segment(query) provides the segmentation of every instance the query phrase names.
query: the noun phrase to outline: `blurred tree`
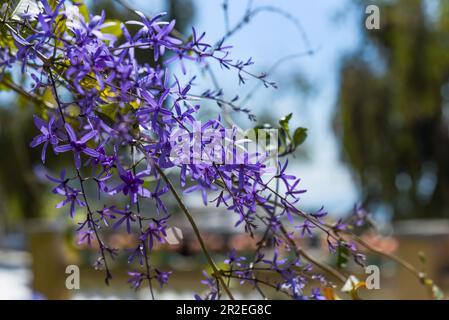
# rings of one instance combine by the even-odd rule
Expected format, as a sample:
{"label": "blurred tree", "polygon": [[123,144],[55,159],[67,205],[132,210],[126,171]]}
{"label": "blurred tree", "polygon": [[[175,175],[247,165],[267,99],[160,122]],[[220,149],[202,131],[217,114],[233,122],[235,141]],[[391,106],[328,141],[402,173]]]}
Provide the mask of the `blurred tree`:
{"label": "blurred tree", "polygon": [[17,112],[4,106],[0,106],[0,148],[2,155],[0,159],[0,191],[3,196],[3,209],[9,218],[8,221],[13,221],[21,217],[27,217],[29,218],[39,216],[40,212],[42,192],[39,189],[39,185],[32,170],[32,163],[37,164],[40,158],[39,152],[30,152],[28,148],[29,143],[35,134],[31,119],[32,112]]}
{"label": "blurred tree", "polygon": [[449,217],[449,51],[449,1],[403,0],[379,1],[354,0],[355,7],[363,14],[368,4],[378,4],[381,11],[381,30],[365,30],[364,15],[360,25],[363,40],[358,48],[344,59],[341,69],[340,91],[335,119],[335,126],[341,140],[344,160],[349,163],[358,179],[364,200],[371,208],[381,205],[390,206],[395,219],[412,218]]}
{"label": "blurred tree", "polygon": [[166,5],[168,14],[171,19],[176,19],[176,26],[177,30],[185,34],[190,34],[191,32],[190,27],[191,29],[191,24],[195,17],[195,8],[193,0],[169,0]]}

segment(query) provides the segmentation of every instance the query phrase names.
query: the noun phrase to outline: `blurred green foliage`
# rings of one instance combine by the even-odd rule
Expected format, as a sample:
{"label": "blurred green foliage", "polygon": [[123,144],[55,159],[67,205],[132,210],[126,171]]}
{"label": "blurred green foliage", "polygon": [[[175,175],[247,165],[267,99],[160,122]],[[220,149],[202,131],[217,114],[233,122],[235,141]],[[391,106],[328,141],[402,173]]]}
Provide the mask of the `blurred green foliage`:
{"label": "blurred green foliage", "polygon": [[343,157],[359,180],[363,198],[371,208],[386,204],[394,213],[394,219],[417,217],[424,218],[449,216],[449,68],[449,1],[404,0],[378,1],[353,0],[358,12],[363,13],[368,4],[379,4],[381,15],[381,30],[365,30],[365,15],[361,15],[360,27],[363,40],[355,51],[345,57],[341,67],[341,78],[337,112],[335,118],[335,127],[341,139]]}

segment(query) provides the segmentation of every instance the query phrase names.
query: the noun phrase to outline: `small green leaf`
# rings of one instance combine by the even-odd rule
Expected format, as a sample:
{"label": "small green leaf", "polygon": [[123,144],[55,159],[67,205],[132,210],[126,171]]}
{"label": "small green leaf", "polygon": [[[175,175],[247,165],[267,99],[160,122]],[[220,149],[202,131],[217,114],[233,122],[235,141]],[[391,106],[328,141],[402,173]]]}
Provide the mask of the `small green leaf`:
{"label": "small green leaf", "polygon": [[445,297],[443,292],[438,286],[434,285],[432,287],[432,292],[435,300],[443,300]]}
{"label": "small green leaf", "polygon": [[108,103],[110,104],[106,104],[99,107],[99,110],[94,111],[98,117],[108,125],[110,126],[114,125],[116,118],[117,113],[119,109],[119,105],[115,103]]}
{"label": "small green leaf", "polygon": [[12,89],[3,82],[11,83],[12,81],[12,77],[10,73],[5,73],[1,79],[0,80],[0,91],[9,91]]}
{"label": "small green leaf", "polygon": [[295,146],[296,147],[297,147],[302,144],[306,140],[307,136],[307,129],[305,128],[299,127],[295,130],[294,134],[293,139]]}
{"label": "small green leaf", "polygon": [[93,112],[106,124],[111,127],[114,125],[115,121],[108,116],[96,110]]}
{"label": "small green leaf", "polygon": [[75,3],[78,8],[80,13],[83,17],[86,22],[89,22],[89,12],[87,7],[85,3],[81,0],[74,0],[74,5]]}
{"label": "small green leaf", "polygon": [[421,250],[418,254],[420,262],[424,265],[426,265],[427,261],[427,259],[425,253],[422,251]]}
{"label": "small green leaf", "polygon": [[109,26],[105,27],[101,29],[101,32],[107,34],[111,34],[117,37],[117,38],[121,37],[122,34],[121,23],[119,20],[105,20],[105,23],[112,24]]}
{"label": "small green leaf", "polygon": [[289,131],[289,122],[291,119],[293,114],[291,113],[286,116],[280,119],[279,123],[283,129],[287,132]]}
{"label": "small green leaf", "polygon": [[108,103],[110,104],[105,104],[100,106],[99,108],[101,111],[103,113],[113,119],[115,119],[117,112],[119,109],[119,105],[116,103]]}
{"label": "small green leaf", "polygon": [[349,253],[348,248],[344,245],[339,245],[337,249],[337,266],[339,269],[344,268],[346,267],[347,263],[349,260]]}

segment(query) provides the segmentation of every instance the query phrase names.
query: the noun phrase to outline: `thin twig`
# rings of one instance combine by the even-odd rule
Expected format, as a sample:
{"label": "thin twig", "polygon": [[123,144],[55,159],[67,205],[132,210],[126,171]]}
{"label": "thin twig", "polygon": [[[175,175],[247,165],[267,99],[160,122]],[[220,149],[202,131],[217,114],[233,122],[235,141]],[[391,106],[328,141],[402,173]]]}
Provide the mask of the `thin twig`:
{"label": "thin twig", "polygon": [[[108,266],[105,253],[105,249],[106,247],[98,232],[97,228],[86,194],[84,185],[84,181],[79,170],[80,169],[76,169],[78,179],[80,184],[82,195],[86,205],[87,213],[87,218],[94,232],[97,241],[99,245],[103,263],[105,267],[106,273],[105,283],[109,286],[109,282],[112,277],[111,273]],[[49,76],[52,86],[54,93],[55,99],[57,103],[59,111],[61,115],[63,122],[66,123],[65,117],[62,109],[62,105],[59,99],[59,95],[58,95],[55,81],[51,70],[49,70]]]}
{"label": "thin twig", "polygon": [[226,284],[222,276],[221,272],[216,265],[214,261],[209,253],[203,240],[199,230],[192,216],[180,197],[177,192],[173,185],[169,179],[158,165],[155,165],[157,171],[162,177],[169,187],[177,202],[179,206],[182,210],[186,216],[198,240],[203,252],[207,259],[209,264],[213,270],[214,274],[214,277],[218,278],[220,283],[230,299],[235,300],[230,290]]}
{"label": "thin twig", "polygon": [[[152,300],[155,300],[154,292],[152,283],[151,272],[150,268],[148,252],[145,240],[141,239],[142,252],[143,252],[145,264],[146,272],[146,278],[147,278],[150,291],[150,293]],[[141,236],[144,234],[143,229],[143,219],[141,215],[139,199],[137,199],[136,203],[136,207],[138,215],[137,215],[139,226]],[[132,169],[134,175],[136,175],[136,167],[137,165],[134,159],[134,147],[131,147],[132,160],[133,164]]]}

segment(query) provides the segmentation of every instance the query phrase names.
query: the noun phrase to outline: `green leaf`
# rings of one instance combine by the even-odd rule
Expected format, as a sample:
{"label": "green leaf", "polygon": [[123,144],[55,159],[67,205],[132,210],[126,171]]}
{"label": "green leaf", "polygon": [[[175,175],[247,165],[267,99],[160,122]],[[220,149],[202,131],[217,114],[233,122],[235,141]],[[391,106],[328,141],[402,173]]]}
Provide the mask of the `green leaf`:
{"label": "green leaf", "polygon": [[295,146],[296,147],[297,147],[302,144],[306,140],[307,136],[307,128],[298,127],[295,131],[294,134],[293,139]]}
{"label": "green leaf", "polygon": [[438,286],[434,285],[432,287],[432,293],[434,297],[435,300],[443,300],[445,297],[443,292]]}
{"label": "green leaf", "polygon": [[78,8],[80,13],[83,17],[86,22],[89,22],[89,12],[87,7],[85,3],[81,0],[74,0],[74,5],[75,3]]}
{"label": "green leaf", "polygon": [[12,77],[10,73],[5,73],[0,81],[0,91],[9,91],[12,89],[3,83],[5,82],[12,83]]}
{"label": "green leaf", "polygon": [[279,123],[284,130],[288,133],[289,129],[289,122],[291,119],[293,114],[291,113],[286,116],[280,119]]}
{"label": "green leaf", "polygon": [[421,250],[418,254],[420,262],[424,265],[426,265],[427,261],[427,259],[425,253],[422,251]]}
{"label": "green leaf", "polygon": [[349,260],[349,252],[347,247],[343,245],[339,245],[337,249],[337,266],[339,269],[344,268],[346,267],[347,263]]}
{"label": "green leaf", "polygon": [[114,23],[114,24],[101,29],[101,32],[107,34],[111,34],[117,37],[117,38],[121,37],[122,33],[122,31],[121,26],[120,28],[121,22],[118,20],[105,20],[105,23]]}
{"label": "green leaf", "polygon": [[95,110],[95,114],[103,121],[108,125],[111,126],[115,124],[116,116],[119,109],[119,105],[115,103],[108,103],[110,104],[106,104],[99,107],[99,110]]}

